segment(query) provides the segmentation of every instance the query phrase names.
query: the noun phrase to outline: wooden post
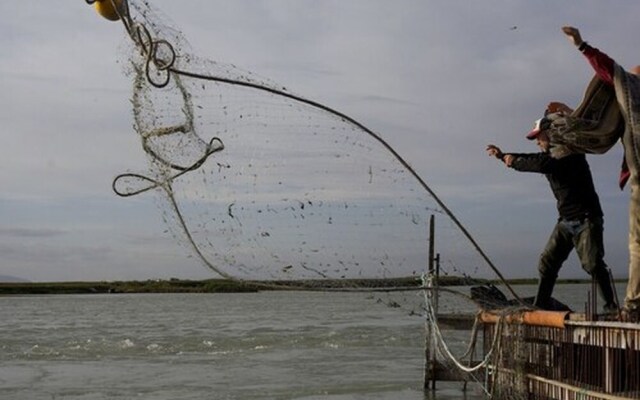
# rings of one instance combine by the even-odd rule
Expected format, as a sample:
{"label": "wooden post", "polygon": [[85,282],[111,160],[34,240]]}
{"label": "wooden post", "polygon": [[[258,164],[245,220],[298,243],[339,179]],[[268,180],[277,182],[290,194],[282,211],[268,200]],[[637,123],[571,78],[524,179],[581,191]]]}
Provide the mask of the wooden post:
{"label": "wooden post", "polygon": [[[435,391],[436,366],[434,362],[435,358],[435,349],[432,348],[432,333],[430,324],[427,319],[425,322],[425,362],[424,383],[423,388],[426,390],[430,388]],[[435,218],[432,214],[429,221],[428,256],[428,276],[432,276],[434,271],[434,266],[435,240],[434,236],[435,224]],[[429,296],[433,295],[433,292],[426,295]],[[426,290],[432,290],[430,288]],[[430,380],[432,383],[430,386]]]}
{"label": "wooden post", "polygon": [[435,227],[435,216],[431,214],[429,225],[429,244],[428,267],[428,271],[430,275],[434,273],[434,265],[435,259],[434,255],[435,251],[435,239],[434,235]]}
{"label": "wooden post", "polygon": [[[435,271],[433,281],[432,295],[433,297],[434,313],[437,317],[438,313],[439,295],[439,281],[440,259],[440,255],[441,254],[437,253],[434,259],[435,267]],[[436,386],[436,380],[437,376],[435,372],[438,366],[436,355],[437,351],[433,348],[431,356],[432,376],[432,389],[435,390]]]}

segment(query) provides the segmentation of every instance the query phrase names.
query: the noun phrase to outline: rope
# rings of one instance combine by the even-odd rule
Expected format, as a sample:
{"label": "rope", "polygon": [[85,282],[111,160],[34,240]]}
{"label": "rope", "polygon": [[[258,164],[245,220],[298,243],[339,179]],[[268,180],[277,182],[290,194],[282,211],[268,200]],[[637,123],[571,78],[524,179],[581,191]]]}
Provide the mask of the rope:
{"label": "rope", "polygon": [[[477,371],[481,368],[488,366],[494,351],[499,346],[502,330],[504,325],[504,319],[501,315],[497,324],[497,330],[494,336],[490,351],[485,356],[483,360],[475,366],[472,367],[464,365],[451,351],[447,345],[437,322],[437,317],[434,310],[431,298],[431,291],[425,292],[425,301],[427,313],[426,316],[427,321],[433,329],[434,337],[437,341],[440,354],[453,362],[457,368],[465,372],[469,373]],[[469,354],[465,353],[463,357],[467,356]],[[476,340],[473,338],[472,342]],[[477,334],[477,331],[473,334]]]}

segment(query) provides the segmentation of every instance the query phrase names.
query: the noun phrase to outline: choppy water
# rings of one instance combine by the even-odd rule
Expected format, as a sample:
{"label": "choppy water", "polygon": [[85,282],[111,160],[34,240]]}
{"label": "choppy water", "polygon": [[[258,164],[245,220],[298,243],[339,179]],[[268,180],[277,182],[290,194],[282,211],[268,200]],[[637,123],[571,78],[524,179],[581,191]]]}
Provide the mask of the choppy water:
{"label": "choppy water", "polygon": [[[409,315],[406,308],[391,308],[373,294],[352,293],[266,292],[251,294],[186,294],[21,296],[0,298],[0,399],[91,399],[340,399],[481,399],[479,388],[462,393],[459,384],[442,384],[434,396],[422,392],[424,365],[424,320],[418,315]],[[586,292],[585,285],[568,285],[557,290],[576,294],[581,300]]]}

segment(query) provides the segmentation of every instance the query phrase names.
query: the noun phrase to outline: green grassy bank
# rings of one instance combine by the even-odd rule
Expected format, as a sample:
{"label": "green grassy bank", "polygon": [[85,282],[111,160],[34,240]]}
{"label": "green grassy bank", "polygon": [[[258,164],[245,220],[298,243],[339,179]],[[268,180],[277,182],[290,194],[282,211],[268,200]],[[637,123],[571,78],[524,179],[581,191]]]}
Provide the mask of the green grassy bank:
{"label": "green grassy bank", "polygon": [[[419,287],[422,283],[418,277],[407,277],[395,279],[368,279],[324,280],[292,281],[239,281],[223,279],[197,280],[183,280],[179,279],[134,281],[67,282],[0,282],[0,295],[55,294],[93,294],[116,293],[233,293],[254,292],[266,290],[311,290],[334,289],[385,289]],[[440,278],[439,285],[444,286],[454,286],[476,284],[480,284],[487,281],[477,281],[472,283],[466,278],[448,276]],[[537,279],[518,279],[509,281],[512,285],[527,284],[536,284]],[[558,280],[559,284],[587,283],[591,280],[577,279]]]}

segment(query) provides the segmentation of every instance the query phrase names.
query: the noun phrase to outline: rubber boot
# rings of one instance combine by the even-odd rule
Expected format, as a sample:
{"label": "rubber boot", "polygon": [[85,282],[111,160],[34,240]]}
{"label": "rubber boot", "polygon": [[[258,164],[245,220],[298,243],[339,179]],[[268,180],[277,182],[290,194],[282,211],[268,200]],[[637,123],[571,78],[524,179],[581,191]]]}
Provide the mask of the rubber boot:
{"label": "rubber boot", "polygon": [[534,303],[534,306],[545,310],[550,308],[551,297],[554,287],[556,280],[557,279],[545,277],[539,279],[538,288]]}
{"label": "rubber boot", "polygon": [[594,274],[594,278],[598,285],[600,295],[604,301],[604,305],[603,307],[605,312],[618,312],[618,306],[615,300],[614,290],[609,271],[608,269],[600,269]]}

